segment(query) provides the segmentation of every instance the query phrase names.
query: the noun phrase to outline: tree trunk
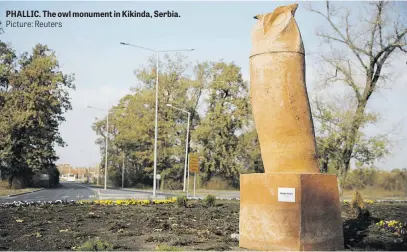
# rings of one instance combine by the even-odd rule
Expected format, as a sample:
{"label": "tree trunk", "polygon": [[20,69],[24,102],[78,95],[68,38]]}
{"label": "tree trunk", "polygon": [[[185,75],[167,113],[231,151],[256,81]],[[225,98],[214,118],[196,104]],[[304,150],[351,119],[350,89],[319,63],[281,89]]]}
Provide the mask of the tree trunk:
{"label": "tree trunk", "polygon": [[[11,188],[14,189],[22,189],[26,187],[26,185],[24,177],[20,176],[14,176],[11,181]],[[10,179],[9,182],[10,184]]]}
{"label": "tree trunk", "polygon": [[341,198],[343,195],[344,185],[343,181],[344,182],[346,178],[347,172],[344,167],[339,167],[339,172],[337,177],[338,183],[339,194]]}
{"label": "tree trunk", "polygon": [[361,101],[360,101],[356,110],[355,117],[351,126],[350,131],[347,135],[345,148],[343,152],[343,165],[340,172],[341,173],[342,173],[345,177],[350,167],[350,161],[352,156],[353,150],[358,134],[358,132],[364,116],[364,112],[367,104],[367,100],[365,99]]}
{"label": "tree trunk", "polygon": [[343,185],[340,178],[339,179],[339,175],[337,179],[338,183],[338,187],[339,195],[341,198],[343,195]]}
{"label": "tree trunk", "polygon": [[321,171],[322,173],[326,173],[328,172],[328,168],[329,158],[327,154],[328,153],[324,153],[324,157],[322,162]]}
{"label": "tree trunk", "polygon": [[14,176],[12,175],[11,174],[8,178],[8,187],[9,189],[12,188],[12,183]]}

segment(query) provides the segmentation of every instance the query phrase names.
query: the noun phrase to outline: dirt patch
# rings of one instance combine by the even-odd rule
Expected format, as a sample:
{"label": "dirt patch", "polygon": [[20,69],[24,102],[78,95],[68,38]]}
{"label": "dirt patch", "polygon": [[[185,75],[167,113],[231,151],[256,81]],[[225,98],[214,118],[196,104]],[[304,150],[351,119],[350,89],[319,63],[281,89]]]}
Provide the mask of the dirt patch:
{"label": "dirt patch", "polygon": [[[158,246],[180,247],[184,250],[241,250],[236,240],[231,239],[231,234],[238,233],[239,221],[239,202],[232,201],[220,202],[216,206],[209,208],[200,203],[189,202],[189,208],[181,208],[173,204],[168,205],[126,206],[57,205],[52,205],[20,207],[0,209],[0,250],[71,250],[79,247],[91,239],[99,239],[112,245],[113,250],[153,250]],[[343,206],[342,215],[344,222],[345,248],[353,250],[407,250],[407,237],[397,235],[379,230],[375,224],[379,219],[407,221],[407,203],[376,203],[368,207],[372,214],[372,218],[362,221],[353,220],[350,216],[350,210],[348,206]]]}
{"label": "dirt patch", "polygon": [[385,202],[387,203],[375,203],[367,207],[372,216],[364,220],[358,220],[350,218],[352,215],[349,206],[342,206],[342,212],[344,232],[345,247],[352,250],[382,250],[403,251],[407,251],[407,235],[401,235],[382,230],[375,224],[381,220],[387,220],[385,221],[395,220],[407,223],[407,203]]}

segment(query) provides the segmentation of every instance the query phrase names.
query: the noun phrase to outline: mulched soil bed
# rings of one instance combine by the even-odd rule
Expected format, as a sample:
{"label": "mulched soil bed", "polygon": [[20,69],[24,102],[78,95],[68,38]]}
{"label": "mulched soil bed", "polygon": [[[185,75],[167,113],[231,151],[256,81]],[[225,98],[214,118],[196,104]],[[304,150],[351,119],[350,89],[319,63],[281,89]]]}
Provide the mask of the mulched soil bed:
{"label": "mulched soil bed", "polygon": [[[238,247],[238,241],[231,238],[231,234],[238,233],[239,221],[239,202],[233,201],[218,201],[217,206],[208,208],[197,202],[188,202],[188,208],[178,207],[174,204],[165,205],[131,206],[67,205],[52,205],[5,208],[0,209],[0,250],[69,250],[76,249],[90,239],[98,238],[111,244],[114,250],[154,250],[158,244],[179,247],[183,250],[243,250]],[[396,220],[407,222],[407,203],[375,203],[368,206],[372,217],[363,221],[352,219],[349,206],[342,206],[342,215],[344,222],[345,250],[394,250],[403,251],[407,250],[407,236],[395,234],[381,230],[374,224],[382,219],[387,220]]]}

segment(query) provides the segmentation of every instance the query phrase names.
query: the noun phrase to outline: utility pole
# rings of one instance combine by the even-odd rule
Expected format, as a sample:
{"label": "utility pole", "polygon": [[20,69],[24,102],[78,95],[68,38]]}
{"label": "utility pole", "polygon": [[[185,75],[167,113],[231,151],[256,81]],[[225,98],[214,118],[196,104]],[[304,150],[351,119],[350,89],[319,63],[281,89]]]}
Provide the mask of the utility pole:
{"label": "utility pole", "polygon": [[97,167],[98,171],[97,172],[97,185],[99,185],[100,170],[100,164],[98,164]]}
{"label": "utility pole", "polygon": [[125,165],[125,157],[124,152],[122,153],[123,157],[122,172],[122,188],[124,188],[124,179]]}
{"label": "utility pole", "polygon": [[[98,108],[90,106],[87,106],[88,108],[101,110],[106,111],[107,111],[106,120],[106,126],[105,147],[105,171],[104,182],[105,180],[104,186],[104,190],[108,189],[107,188],[107,184],[108,168],[108,146],[109,128],[109,113],[110,111],[114,111],[115,109],[106,109]],[[98,172],[99,173],[100,172],[100,166]],[[98,179],[99,179],[99,174],[98,173]],[[115,108],[117,109],[119,108]],[[99,185],[99,182],[98,183]]]}
{"label": "utility pole", "polygon": [[186,110],[175,107],[171,104],[166,104],[167,107],[171,107],[182,112],[187,113],[188,117],[187,122],[186,141],[185,148],[185,155],[184,174],[183,189],[184,193],[186,191],[187,169],[188,154],[189,144],[188,146],[189,140],[190,121],[190,117],[191,113]]}
{"label": "utility pole", "polygon": [[109,123],[109,111],[107,112],[106,127],[106,134],[105,139],[106,137],[105,158],[105,176],[104,180],[105,180],[104,186],[104,190],[108,189],[107,188],[107,183],[108,165],[108,145],[109,129],[108,131]]}
{"label": "utility pole", "polygon": [[88,170],[87,179],[87,183],[90,183],[90,174],[91,170],[90,159],[90,152],[88,152]]}
{"label": "utility pole", "polygon": [[156,53],[156,75],[155,96],[155,126],[154,147],[154,156],[153,177],[153,198],[157,197],[156,196],[157,168],[157,148],[158,128],[158,94],[159,86],[158,88],[159,82],[159,57],[160,53],[175,52],[189,51],[193,51],[195,49],[187,49],[165,50],[157,50],[149,48],[131,44],[122,42],[119,44],[146,50],[151,51]]}

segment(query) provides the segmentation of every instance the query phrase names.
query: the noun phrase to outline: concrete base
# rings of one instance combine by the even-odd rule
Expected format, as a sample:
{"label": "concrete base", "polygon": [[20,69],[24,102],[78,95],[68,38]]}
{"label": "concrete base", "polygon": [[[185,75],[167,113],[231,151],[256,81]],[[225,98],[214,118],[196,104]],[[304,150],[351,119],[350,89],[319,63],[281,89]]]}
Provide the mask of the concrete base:
{"label": "concrete base", "polygon": [[[327,251],[344,249],[343,230],[340,209],[340,202],[336,176],[316,173],[303,174],[297,173],[258,173],[240,175],[240,208],[239,231],[239,246],[245,248],[253,250],[299,250],[303,251],[318,250],[323,250]],[[289,189],[282,189],[279,197],[279,188],[291,188]],[[295,193],[290,195],[290,191]]]}

